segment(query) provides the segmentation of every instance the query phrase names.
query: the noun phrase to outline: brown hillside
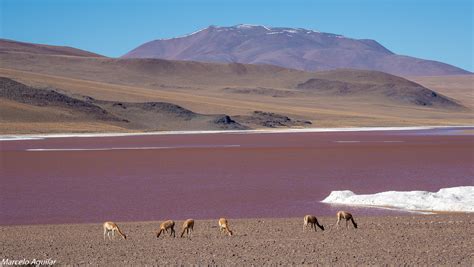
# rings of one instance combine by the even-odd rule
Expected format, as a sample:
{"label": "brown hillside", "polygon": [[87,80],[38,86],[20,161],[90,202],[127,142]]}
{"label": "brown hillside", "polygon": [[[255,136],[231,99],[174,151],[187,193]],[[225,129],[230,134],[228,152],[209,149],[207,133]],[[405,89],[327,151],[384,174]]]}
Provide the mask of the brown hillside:
{"label": "brown hillside", "polygon": [[104,57],[98,54],[70,47],[64,46],[56,46],[50,45],[36,44],[21,42],[5,39],[0,39],[0,52],[5,53],[29,53],[36,54],[59,55],[71,56],[88,57]]}

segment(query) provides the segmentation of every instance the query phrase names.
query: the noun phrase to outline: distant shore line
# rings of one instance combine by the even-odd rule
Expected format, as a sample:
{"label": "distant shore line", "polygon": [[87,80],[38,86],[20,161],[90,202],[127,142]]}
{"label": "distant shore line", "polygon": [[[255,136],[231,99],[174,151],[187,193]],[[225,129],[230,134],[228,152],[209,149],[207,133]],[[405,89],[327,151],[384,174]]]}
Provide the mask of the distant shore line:
{"label": "distant shore line", "polygon": [[[425,217],[462,216],[471,216],[474,214],[470,212],[458,212],[424,211],[416,211],[376,206],[347,205],[329,204],[335,207],[340,207],[340,210],[345,210],[350,211],[358,218],[389,218],[418,217],[422,218]],[[0,228],[5,227],[28,227],[43,226],[66,225],[101,225],[105,221],[99,219],[95,220],[81,221],[50,222],[28,223],[0,223]],[[269,216],[233,217],[229,216],[227,218],[233,221],[271,221],[294,220],[302,220],[305,214],[300,215],[302,216],[285,216],[267,217]],[[159,224],[168,218],[168,217],[150,219],[138,220],[118,218],[116,221],[122,224],[135,224],[154,223]],[[384,214],[359,214],[359,208],[375,209],[386,210],[396,212],[392,214],[388,213]],[[205,217],[203,218],[195,218],[195,222],[216,222],[220,217]],[[318,219],[331,220],[336,220],[336,213],[333,215],[321,215],[315,214]],[[184,222],[188,217],[180,217],[178,218],[171,218],[177,222]]]}
{"label": "distant shore line", "polygon": [[397,127],[355,127],[323,128],[305,128],[273,129],[240,130],[212,130],[180,131],[165,131],[143,132],[122,132],[86,133],[68,133],[46,134],[10,134],[0,135],[0,141],[17,140],[30,140],[50,138],[64,138],[79,137],[83,138],[90,137],[116,137],[139,136],[166,135],[184,135],[207,134],[259,134],[282,133],[305,133],[328,132],[353,132],[376,131],[403,131],[426,130],[457,128],[474,128],[474,125],[467,125],[463,126],[419,126]]}

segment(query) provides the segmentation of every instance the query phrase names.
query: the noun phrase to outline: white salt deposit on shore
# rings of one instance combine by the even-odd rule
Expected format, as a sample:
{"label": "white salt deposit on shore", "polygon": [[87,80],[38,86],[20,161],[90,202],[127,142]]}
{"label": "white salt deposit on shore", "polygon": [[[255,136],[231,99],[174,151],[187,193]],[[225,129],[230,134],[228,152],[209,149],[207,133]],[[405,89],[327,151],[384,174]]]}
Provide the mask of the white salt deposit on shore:
{"label": "white salt deposit on shore", "polygon": [[474,186],[459,186],[461,187],[442,188],[438,192],[416,191],[390,191],[373,194],[358,195],[349,190],[341,191],[332,191],[329,196],[322,200],[323,203],[335,204],[354,205],[372,206],[381,207],[390,207],[400,209],[418,211],[459,212],[474,212]]}
{"label": "white salt deposit on shore", "polygon": [[299,133],[322,132],[349,132],[372,131],[398,131],[421,130],[452,128],[457,128],[474,127],[474,126],[420,126],[418,127],[359,127],[337,128],[313,128],[291,129],[268,129],[246,130],[220,130],[198,131],[168,131],[148,132],[126,133],[75,133],[53,134],[36,134],[14,135],[0,135],[0,141],[26,140],[31,139],[80,137],[108,137],[131,136],[162,135],[201,134],[225,134],[229,133],[238,134],[278,133]]}

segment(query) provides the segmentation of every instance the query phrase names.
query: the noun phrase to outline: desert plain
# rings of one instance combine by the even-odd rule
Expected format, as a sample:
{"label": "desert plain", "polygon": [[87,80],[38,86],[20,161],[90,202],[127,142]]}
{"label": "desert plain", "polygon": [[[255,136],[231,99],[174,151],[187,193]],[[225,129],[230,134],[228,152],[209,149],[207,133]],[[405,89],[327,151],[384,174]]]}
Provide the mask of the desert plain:
{"label": "desert plain", "polygon": [[319,217],[319,222],[325,226],[325,232],[319,229],[315,232],[309,229],[303,232],[303,218],[270,219],[266,218],[254,219],[229,219],[230,228],[234,231],[234,236],[229,236],[219,233],[216,220],[197,220],[191,237],[179,237],[182,221],[176,221],[177,238],[166,235],[156,238],[159,222],[136,222],[118,223],[127,237],[126,241],[117,236],[114,240],[103,240],[101,224],[72,224],[16,226],[0,226],[2,241],[0,254],[3,259],[55,260],[57,265],[207,265],[230,266],[292,265],[376,265],[382,262],[393,265],[445,265],[472,266],[474,259],[473,241],[474,235],[474,216],[463,214],[421,215],[403,214],[405,215],[366,217],[354,217],[359,226],[357,230],[350,226],[347,230],[342,223],[340,230],[334,227],[336,218],[327,216]]}

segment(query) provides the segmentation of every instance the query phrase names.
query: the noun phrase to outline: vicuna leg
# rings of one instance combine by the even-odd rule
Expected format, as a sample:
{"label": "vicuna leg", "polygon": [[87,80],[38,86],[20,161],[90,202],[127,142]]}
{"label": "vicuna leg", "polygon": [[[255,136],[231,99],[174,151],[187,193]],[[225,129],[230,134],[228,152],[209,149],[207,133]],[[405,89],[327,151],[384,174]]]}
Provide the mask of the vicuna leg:
{"label": "vicuna leg", "polygon": [[163,231],[163,229],[159,229],[161,230],[157,233],[157,238],[159,238],[159,237]]}
{"label": "vicuna leg", "polygon": [[357,224],[351,216],[351,221],[355,229],[356,228],[358,227]]}
{"label": "vicuna leg", "polygon": [[175,226],[171,227],[170,237],[171,236],[175,237],[175,233],[174,227]]}
{"label": "vicuna leg", "polygon": [[192,236],[193,230],[193,226],[189,227],[187,229],[187,235]]}
{"label": "vicuna leg", "polygon": [[181,237],[183,237],[185,230],[186,232],[186,236],[189,236],[189,227],[187,227],[183,230],[183,234],[182,232]]}
{"label": "vicuna leg", "polygon": [[316,220],[316,226],[319,227],[323,232],[324,230],[324,226],[319,224],[318,220],[317,222]]}

